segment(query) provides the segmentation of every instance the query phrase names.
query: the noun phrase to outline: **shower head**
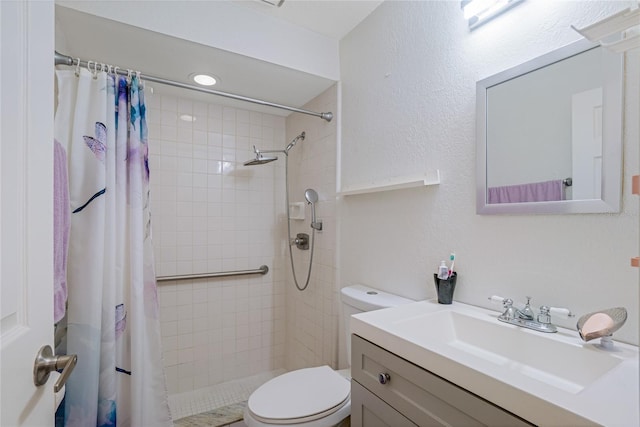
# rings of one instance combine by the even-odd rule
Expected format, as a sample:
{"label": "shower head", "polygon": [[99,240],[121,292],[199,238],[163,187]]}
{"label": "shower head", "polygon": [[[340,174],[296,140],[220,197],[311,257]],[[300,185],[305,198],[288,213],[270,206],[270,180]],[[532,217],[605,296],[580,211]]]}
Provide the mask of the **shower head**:
{"label": "shower head", "polygon": [[295,146],[299,139],[305,140],[306,132],[303,131],[302,133],[297,136],[289,143],[285,149],[285,151],[287,154],[289,150]]}
{"label": "shower head", "polygon": [[317,202],[318,200],[318,195],[316,191],[312,189],[307,189],[305,192],[305,197],[306,199],[309,204],[313,204]]}
{"label": "shower head", "polygon": [[296,136],[287,146],[284,150],[259,150],[254,146],[254,151],[256,155],[255,159],[252,159],[243,163],[244,166],[262,165],[276,160],[279,158],[276,156],[264,156],[264,154],[271,153],[284,153],[288,158],[288,151],[295,146],[299,139],[304,140],[306,133],[303,131],[300,135]]}
{"label": "shower head", "polygon": [[286,153],[282,150],[275,150],[261,151],[257,149],[255,145],[253,146],[256,157],[245,162],[242,164],[245,166],[261,165],[264,164],[269,163],[278,159],[278,156],[264,156],[265,153]]}
{"label": "shower head", "polygon": [[279,158],[276,156],[263,156],[261,153],[257,152],[256,154],[256,158],[254,159],[249,160],[243,163],[244,166],[249,166],[266,164],[267,163],[277,160]]}
{"label": "shower head", "polygon": [[305,192],[305,198],[311,206],[312,218],[311,223],[311,227],[315,230],[322,230],[322,221],[317,221],[316,218],[315,204],[319,199],[318,194],[315,190],[311,189],[307,189]]}

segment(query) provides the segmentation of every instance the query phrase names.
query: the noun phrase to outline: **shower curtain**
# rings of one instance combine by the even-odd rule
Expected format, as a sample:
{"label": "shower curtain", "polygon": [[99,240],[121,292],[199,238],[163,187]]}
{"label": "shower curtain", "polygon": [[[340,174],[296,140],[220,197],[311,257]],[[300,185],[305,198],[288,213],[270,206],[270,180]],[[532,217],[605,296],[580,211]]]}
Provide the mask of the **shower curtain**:
{"label": "shower curtain", "polygon": [[129,78],[81,69],[56,71],[58,86],[58,106],[55,119],[55,138],[65,147],[68,158],[68,176],[71,219],[68,253],[67,290],[66,334],[62,345],[68,354],[78,354],[78,364],[66,384],[64,426],[171,426],[161,354],[159,312],[153,262],[150,224],[148,151],[144,96],[139,79],[134,75]]}

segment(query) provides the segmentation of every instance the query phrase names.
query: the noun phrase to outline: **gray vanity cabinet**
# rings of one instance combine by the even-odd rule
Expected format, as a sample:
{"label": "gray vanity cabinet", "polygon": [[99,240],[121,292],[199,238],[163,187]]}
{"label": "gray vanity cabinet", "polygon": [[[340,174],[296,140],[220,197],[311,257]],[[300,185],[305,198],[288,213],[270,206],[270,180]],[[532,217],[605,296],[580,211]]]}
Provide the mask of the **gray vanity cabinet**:
{"label": "gray vanity cabinet", "polygon": [[512,427],[532,425],[518,417],[459,387],[367,341],[356,335],[352,335],[352,363],[351,424],[356,427],[401,426],[502,426]]}

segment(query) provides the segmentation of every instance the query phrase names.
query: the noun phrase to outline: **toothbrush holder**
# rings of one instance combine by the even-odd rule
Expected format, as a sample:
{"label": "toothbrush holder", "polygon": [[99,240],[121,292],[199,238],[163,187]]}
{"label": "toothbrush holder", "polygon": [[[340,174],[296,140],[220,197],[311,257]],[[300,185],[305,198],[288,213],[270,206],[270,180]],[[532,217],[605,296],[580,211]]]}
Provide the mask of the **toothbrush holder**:
{"label": "toothbrush holder", "polygon": [[452,304],[453,295],[455,288],[457,276],[457,272],[453,272],[451,276],[447,279],[438,279],[437,274],[434,274],[434,280],[437,292],[438,299],[438,303],[443,304]]}

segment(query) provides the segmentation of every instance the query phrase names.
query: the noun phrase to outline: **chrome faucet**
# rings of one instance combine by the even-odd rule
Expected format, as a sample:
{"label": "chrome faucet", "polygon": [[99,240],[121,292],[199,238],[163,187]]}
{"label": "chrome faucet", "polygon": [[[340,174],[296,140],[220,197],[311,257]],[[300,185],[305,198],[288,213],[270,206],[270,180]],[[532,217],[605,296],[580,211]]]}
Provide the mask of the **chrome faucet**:
{"label": "chrome faucet", "polygon": [[531,308],[530,303],[531,297],[527,297],[527,302],[523,310],[513,306],[513,299],[505,298],[494,296],[488,300],[497,301],[501,301],[505,310],[502,314],[498,316],[498,320],[511,324],[542,332],[549,333],[557,332],[557,327],[551,323],[551,314],[552,310],[558,314],[565,315],[569,317],[575,317],[568,309],[560,308],[553,308],[546,306],[541,306],[539,314],[536,316]]}

